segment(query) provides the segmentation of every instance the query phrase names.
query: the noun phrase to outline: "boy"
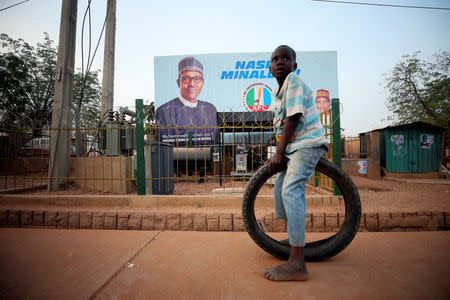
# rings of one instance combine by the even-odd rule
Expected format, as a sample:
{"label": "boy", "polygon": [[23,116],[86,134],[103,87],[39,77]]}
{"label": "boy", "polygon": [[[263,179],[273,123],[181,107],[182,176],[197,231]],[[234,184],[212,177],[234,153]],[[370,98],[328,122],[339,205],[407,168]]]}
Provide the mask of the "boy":
{"label": "boy", "polygon": [[279,88],[274,90],[272,97],[272,101],[274,109],[274,129],[277,142],[276,154],[268,161],[269,171],[274,172],[282,169],[284,164],[287,160],[287,169],[278,174],[274,188],[275,208],[275,214],[277,218],[287,219],[288,236],[289,240],[281,241],[290,244],[290,255],[287,262],[273,268],[264,270],[264,276],[268,279],[277,281],[296,280],[307,280],[308,274],[304,259],[305,233],[306,202],[304,193],[306,184],[310,178],[320,157],[326,153],[327,149],[323,126],[320,121],[320,114],[316,106],[311,89],[293,72],[297,69],[296,54],[294,50],[288,46],[283,45],[276,48],[272,54],[269,70],[278,82]]}

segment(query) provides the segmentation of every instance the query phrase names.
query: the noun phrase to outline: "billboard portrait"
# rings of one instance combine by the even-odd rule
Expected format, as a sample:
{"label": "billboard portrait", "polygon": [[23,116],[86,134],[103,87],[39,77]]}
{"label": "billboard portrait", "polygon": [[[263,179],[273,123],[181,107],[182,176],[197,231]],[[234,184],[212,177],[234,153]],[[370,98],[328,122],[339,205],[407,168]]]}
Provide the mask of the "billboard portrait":
{"label": "billboard portrait", "polygon": [[[178,143],[178,145],[186,145],[190,142],[201,144],[214,144],[218,138],[216,112],[260,112],[270,110],[272,89],[277,87],[277,82],[269,71],[271,52],[261,52],[259,53],[232,53],[171,56],[156,56],[154,60],[155,82],[155,104],[157,121],[161,129],[160,133],[162,142]],[[337,59],[337,51],[317,51],[313,52],[297,52],[297,63],[299,68],[295,71],[312,90],[319,109],[329,109],[330,98],[338,98]]]}

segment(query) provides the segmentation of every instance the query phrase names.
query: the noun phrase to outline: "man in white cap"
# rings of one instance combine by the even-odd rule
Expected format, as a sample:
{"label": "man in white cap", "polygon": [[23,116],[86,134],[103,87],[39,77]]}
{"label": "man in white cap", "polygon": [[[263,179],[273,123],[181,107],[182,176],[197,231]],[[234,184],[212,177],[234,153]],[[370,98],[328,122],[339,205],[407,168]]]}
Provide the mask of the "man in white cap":
{"label": "man in white cap", "polygon": [[187,145],[190,141],[194,144],[200,145],[211,144],[215,142],[217,136],[216,131],[217,124],[216,109],[214,105],[208,102],[196,99],[204,86],[203,70],[203,66],[198,60],[193,57],[185,57],[178,64],[179,76],[176,82],[180,89],[180,93],[178,97],[167,102],[156,110],[156,119],[160,128],[160,133],[163,141],[173,143],[179,145]]}

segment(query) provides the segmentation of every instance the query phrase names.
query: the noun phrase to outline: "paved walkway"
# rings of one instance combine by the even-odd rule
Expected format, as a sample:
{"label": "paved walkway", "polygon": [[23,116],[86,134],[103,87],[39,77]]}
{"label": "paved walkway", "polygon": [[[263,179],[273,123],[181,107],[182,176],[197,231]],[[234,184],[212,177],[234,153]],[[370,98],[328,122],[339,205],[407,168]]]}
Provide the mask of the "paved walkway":
{"label": "paved walkway", "polygon": [[[448,299],[450,294],[449,278],[450,274],[450,232],[421,232],[359,233],[350,246],[340,254],[325,262],[307,264],[312,278],[306,282],[272,282],[265,279],[261,274],[262,269],[279,264],[278,260],[259,249],[246,233],[228,232],[117,231],[99,230],[67,230],[0,228],[0,294],[2,298],[63,299],[257,299],[306,299],[304,297],[360,299]],[[307,235],[311,239],[317,239],[324,234],[315,233]]]}

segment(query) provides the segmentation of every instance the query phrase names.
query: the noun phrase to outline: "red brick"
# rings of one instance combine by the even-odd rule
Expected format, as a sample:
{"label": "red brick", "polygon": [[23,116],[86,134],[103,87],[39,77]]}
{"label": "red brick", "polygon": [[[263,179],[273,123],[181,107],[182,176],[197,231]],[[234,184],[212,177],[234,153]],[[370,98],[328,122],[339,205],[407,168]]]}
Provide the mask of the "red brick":
{"label": "red brick", "polygon": [[68,212],[58,212],[57,215],[56,223],[56,227],[59,229],[67,229],[68,227]]}
{"label": "red brick", "polygon": [[232,214],[230,213],[221,213],[219,216],[219,231],[233,231],[233,223]]}
{"label": "red brick", "polygon": [[117,229],[117,222],[118,216],[117,218],[117,213],[113,212],[107,212],[106,214],[105,212],[104,225],[104,229],[113,229],[113,230]]}
{"label": "red brick", "polygon": [[338,231],[339,228],[338,223],[338,217],[337,213],[326,213],[325,218],[325,227],[327,232],[334,232]]}
{"label": "red brick", "polygon": [[324,213],[313,213],[313,222],[312,220],[313,227],[313,231],[316,232],[324,232],[325,230],[325,223]]}
{"label": "red brick", "polygon": [[69,220],[68,227],[71,229],[80,229],[80,213],[78,212],[69,212]]}
{"label": "red brick", "polygon": [[194,227],[193,228],[193,223],[194,217],[192,213],[182,213],[181,216],[181,224],[180,229],[183,231],[192,231]]}
{"label": "red brick", "polygon": [[239,232],[246,231],[245,223],[244,222],[243,218],[241,214],[233,214],[233,231]]}
{"label": "red brick", "polygon": [[80,229],[92,229],[92,221],[93,217],[92,212],[80,212]]}
{"label": "red brick", "polygon": [[152,213],[146,213],[143,215],[142,226],[142,230],[154,230],[154,223],[155,215]]}
{"label": "red brick", "polygon": [[103,212],[94,212],[93,215],[92,224],[92,228],[95,229],[104,229],[105,227],[105,213]]}
{"label": "red brick", "polygon": [[154,230],[166,230],[167,228],[167,214],[163,213],[157,213],[156,215],[155,213],[154,224]]}
{"label": "red brick", "polygon": [[167,230],[175,231],[179,231],[181,228],[181,217],[180,213],[171,213],[167,215]]}
{"label": "red brick", "polygon": [[42,211],[33,211],[33,221],[32,226],[35,227],[43,227],[44,223],[44,212]]}
{"label": "red brick", "polygon": [[51,227],[56,228],[56,223],[57,213],[53,211],[46,211],[44,214],[44,226],[49,227]]}
{"label": "red brick", "polygon": [[32,211],[21,211],[20,216],[20,223],[21,227],[28,227],[32,225]]}
{"label": "red brick", "polygon": [[365,218],[365,228],[369,231],[379,231],[380,229],[380,227],[378,221],[378,214],[376,213],[366,213],[364,214]]}
{"label": "red brick", "polygon": [[219,215],[216,213],[209,213],[211,214],[207,214],[207,231],[219,231]]}
{"label": "red brick", "polygon": [[207,230],[206,215],[203,213],[195,213],[193,217],[193,230],[198,231],[205,231]]}

